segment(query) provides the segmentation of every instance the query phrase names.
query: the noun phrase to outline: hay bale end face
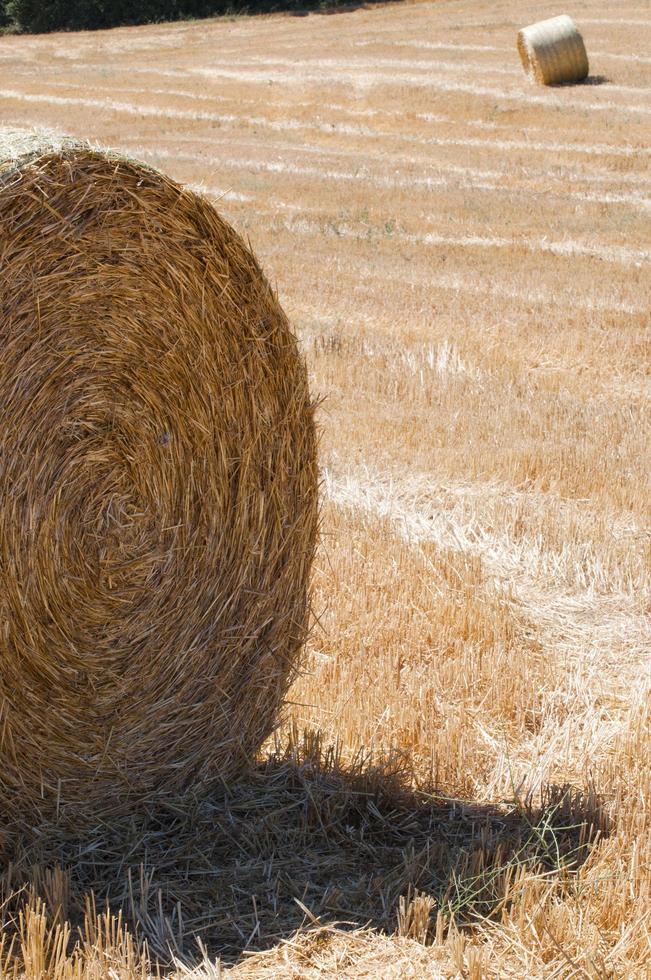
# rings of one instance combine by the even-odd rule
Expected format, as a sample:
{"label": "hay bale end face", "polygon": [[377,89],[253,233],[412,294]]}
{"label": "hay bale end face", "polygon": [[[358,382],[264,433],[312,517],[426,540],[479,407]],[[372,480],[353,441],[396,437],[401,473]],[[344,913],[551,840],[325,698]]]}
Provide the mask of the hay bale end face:
{"label": "hay bale end face", "polygon": [[583,81],[587,77],[589,70],[588,58],[582,37],[570,16],[562,15],[529,26],[519,31],[517,38],[518,51],[525,71],[530,79],[541,85],[550,85]]}
{"label": "hay bale end face", "polygon": [[250,250],[207,201],[146,166],[75,142],[0,131],[0,253],[2,257],[0,401],[0,805],[4,818],[106,820],[146,803],[195,796],[242,770],[272,731],[304,641],[308,611],[308,582],[317,529],[317,473],[315,431],[305,366],[285,316]]}

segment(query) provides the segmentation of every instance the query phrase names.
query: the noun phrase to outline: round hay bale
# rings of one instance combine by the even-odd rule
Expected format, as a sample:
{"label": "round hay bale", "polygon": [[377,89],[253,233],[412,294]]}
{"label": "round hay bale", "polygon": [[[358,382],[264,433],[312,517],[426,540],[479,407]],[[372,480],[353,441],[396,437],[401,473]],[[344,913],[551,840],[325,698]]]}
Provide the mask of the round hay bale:
{"label": "round hay bale", "polygon": [[562,15],[536,23],[520,30],[517,37],[518,50],[524,69],[530,79],[541,85],[549,85],[582,81],[587,77],[589,70],[588,58],[582,37],[570,16]]}
{"label": "round hay bale", "polygon": [[209,202],[149,167],[85,144],[0,131],[0,253],[2,257],[0,399],[0,805],[3,816],[105,820],[146,804],[197,796],[243,769],[273,729],[305,637],[309,578],[317,530],[317,474],[315,428],[305,365],[282,309],[249,249]]}

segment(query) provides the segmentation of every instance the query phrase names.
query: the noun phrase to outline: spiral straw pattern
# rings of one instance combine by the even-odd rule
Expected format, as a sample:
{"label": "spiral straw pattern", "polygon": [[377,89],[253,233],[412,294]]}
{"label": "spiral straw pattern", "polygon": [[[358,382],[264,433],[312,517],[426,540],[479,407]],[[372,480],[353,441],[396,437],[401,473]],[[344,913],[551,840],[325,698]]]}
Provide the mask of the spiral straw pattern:
{"label": "spiral straw pattern", "polygon": [[305,366],[285,316],[251,252],[210,203],[145,165],[71,141],[4,132],[0,134],[0,254],[2,263],[0,393],[0,808],[5,816],[102,821],[151,801],[190,799],[243,769],[272,730],[304,641],[309,602],[308,582],[317,529],[317,475],[315,429]]}

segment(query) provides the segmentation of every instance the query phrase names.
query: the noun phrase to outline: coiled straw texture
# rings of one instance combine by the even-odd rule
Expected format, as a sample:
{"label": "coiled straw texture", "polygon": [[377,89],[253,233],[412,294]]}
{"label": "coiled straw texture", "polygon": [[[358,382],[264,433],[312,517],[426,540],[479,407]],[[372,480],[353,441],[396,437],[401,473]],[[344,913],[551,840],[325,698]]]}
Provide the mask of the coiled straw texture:
{"label": "coiled straw texture", "polygon": [[4,816],[101,821],[147,803],[192,798],[243,769],[272,730],[304,642],[308,609],[308,582],[317,528],[317,469],[313,411],[304,363],[282,310],[250,250],[207,201],[146,166],[78,143],[3,131],[0,135],[0,253],[2,265],[0,344],[0,809]]}
{"label": "coiled straw texture", "polygon": [[549,85],[581,81],[587,77],[589,70],[588,58],[582,37],[570,16],[562,15],[539,22],[520,30],[517,37],[518,51],[525,71],[532,80],[541,85]]}

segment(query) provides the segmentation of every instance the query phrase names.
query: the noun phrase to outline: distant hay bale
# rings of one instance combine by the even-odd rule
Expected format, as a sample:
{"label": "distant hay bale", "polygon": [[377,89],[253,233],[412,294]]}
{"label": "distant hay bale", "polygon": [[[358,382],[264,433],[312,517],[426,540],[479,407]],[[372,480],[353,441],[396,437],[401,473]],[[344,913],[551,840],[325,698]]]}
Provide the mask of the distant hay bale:
{"label": "distant hay bale", "polygon": [[588,59],[583,39],[570,16],[562,15],[533,24],[519,31],[517,38],[518,49],[523,66],[528,76],[538,84],[547,85],[582,81],[587,77],[589,70]]}
{"label": "distant hay bale", "polygon": [[2,257],[0,401],[0,807],[3,817],[104,821],[144,804],[195,796],[242,770],[272,731],[305,637],[310,569],[317,527],[317,473],[314,423],[305,365],[284,314],[250,250],[209,203],[151,168],[84,144],[0,130],[0,253]]}

